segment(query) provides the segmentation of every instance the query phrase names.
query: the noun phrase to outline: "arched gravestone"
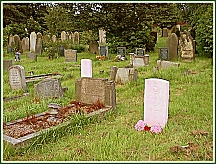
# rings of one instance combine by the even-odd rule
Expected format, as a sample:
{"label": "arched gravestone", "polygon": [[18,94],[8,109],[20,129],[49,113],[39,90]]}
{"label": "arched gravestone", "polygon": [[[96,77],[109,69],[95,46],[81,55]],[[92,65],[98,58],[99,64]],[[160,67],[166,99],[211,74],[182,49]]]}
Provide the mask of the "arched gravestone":
{"label": "arched gravestone", "polygon": [[79,34],[80,33],[76,32],[74,34],[74,44],[79,44]]}
{"label": "arched gravestone", "polygon": [[15,66],[11,66],[8,70],[9,70],[9,82],[12,90],[16,90],[23,89],[25,93],[26,92],[27,92],[26,82],[25,77],[25,71],[23,66],[17,65],[13,65]]}
{"label": "arched gravestone", "polygon": [[36,48],[35,53],[37,54],[41,54],[42,52],[42,38],[39,37],[37,40]]}
{"label": "arched gravestone", "polygon": [[55,43],[57,40],[56,35],[53,35],[52,37],[52,41]]}
{"label": "arched gravestone", "polygon": [[164,128],[165,127],[168,120],[168,114],[169,94],[169,81],[168,81],[161,79],[152,78],[150,79],[145,79],[144,101],[144,122],[149,126],[159,126],[162,128]]}
{"label": "arched gravestone", "polygon": [[66,41],[66,33],[67,32],[63,31],[61,33],[61,40],[62,42]]}
{"label": "arched gravestone", "polygon": [[31,32],[30,37],[30,52],[34,53],[35,51],[36,46],[36,42],[37,36],[35,32]]}
{"label": "arched gravestone", "polygon": [[169,60],[174,60],[178,59],[178,38],[176,34],[174,33],[172,33],[168,38],[166,42],[166,46],[169,50]]}

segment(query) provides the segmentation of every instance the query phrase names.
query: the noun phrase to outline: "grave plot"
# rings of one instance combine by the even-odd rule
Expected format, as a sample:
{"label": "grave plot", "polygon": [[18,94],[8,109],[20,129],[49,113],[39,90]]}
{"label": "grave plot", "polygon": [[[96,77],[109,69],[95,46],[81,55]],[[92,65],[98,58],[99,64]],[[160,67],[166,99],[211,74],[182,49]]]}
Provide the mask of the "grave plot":
{"label": "grave plot", "polygon": [[38,81],[42,79],[51,78],[60,78],[63,76],[59,74],[54,72],[54,73],[41,74],[39,75],[27,76],[25,77],[26,81],[27,82],[31,82]]}
{"label": "grave plot", "polygon": [[15,146],[18,145],[22,145],[26,144],[30,140],[40,135],[49,130],[62,127],[70,124],[70,121],[74,114],[86,114],[86,117],[91,117],[98,114],[101,114],[115,108],[116,106],[116,100],[115,83],[107,79],[101,78],[81,78],[76,80],[75,90],[76,94],[75,96],[75,100],[70,101],[68,105],[62,107],[60,104],[56,104],[54,103],[48,104],[49,109],[45,112],[25,117],[21,119],[6,123],[4,123],[3,128],[3,140]]}

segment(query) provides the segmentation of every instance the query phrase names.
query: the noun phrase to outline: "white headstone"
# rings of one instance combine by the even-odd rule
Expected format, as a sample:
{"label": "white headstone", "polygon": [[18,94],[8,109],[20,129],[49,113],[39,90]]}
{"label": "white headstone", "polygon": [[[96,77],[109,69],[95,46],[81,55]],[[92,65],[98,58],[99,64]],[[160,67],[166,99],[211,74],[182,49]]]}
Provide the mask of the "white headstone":
{"label": "white headstone", "polygon": [[37,36],[35,32],[31,32],[30,37],[30,52],[35,52],[36,44],[36,42]]}
{"label": "white headstone", "polygon": [[153,78],[149,79],[145,79],[145,83],[144,100],[144,122],[149,126],[159,126],[162,128],[164,128],[168,120],[168,113],[169,93],[169,81],[164,80],[162,79],[158,79]]}
{"label": "white headstone", "polygon": [[102,29],[100,29],[99,32],[99,43],[102,44],[106,44],[106,31]]}
{"label": "white headstone", "polygon": [[65,41],[66,39],[66,33],[67,32],[63,31],[61,33],[61,41]]}
{"label": "white headstone", "polygon": [[81,59],[81,77],[92,77],[92,60],[88,59]]}

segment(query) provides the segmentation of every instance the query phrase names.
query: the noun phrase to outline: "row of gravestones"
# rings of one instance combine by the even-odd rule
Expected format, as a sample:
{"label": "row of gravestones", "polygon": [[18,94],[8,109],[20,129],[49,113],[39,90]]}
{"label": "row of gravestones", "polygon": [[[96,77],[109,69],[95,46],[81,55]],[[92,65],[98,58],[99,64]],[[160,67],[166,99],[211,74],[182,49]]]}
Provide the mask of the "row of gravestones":
{"label": "row of gravestones", "polygon": [[[30,39],[27,37],[20,40],[20,37],[17,35],[10,35],[8,41],[8,53],[11,53],[13,48],[14,47],[18,48],[17,49],[30,51],[30,52],[38,54],[41,54],[42,46],[42,42],[43,42],[47,43],[51,41],[50,36],[51,35],[47,35],[41,36],[43,35],[39,32],[36,34],[35,32],[31,32],[30,37]],[[72,43],[77,44],[79,44],[79,34],[78,32],[74,32],[74,34],[66,34],[66,33],[64,30],[61,34],[61,40],[63,41],[68,40],[72,40]],[[57,41],[57,39],[56,35],[53,35],[52,37],[52,41],[55,42]]]}

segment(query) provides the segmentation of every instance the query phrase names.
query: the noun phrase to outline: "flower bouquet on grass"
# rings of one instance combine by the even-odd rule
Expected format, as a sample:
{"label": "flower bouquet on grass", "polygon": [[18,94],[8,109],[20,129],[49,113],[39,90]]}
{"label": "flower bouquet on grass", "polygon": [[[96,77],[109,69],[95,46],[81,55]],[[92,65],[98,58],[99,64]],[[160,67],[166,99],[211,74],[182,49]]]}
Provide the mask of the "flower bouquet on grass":
{"label": "flower bouquet on grass", "polygon": [[153,133],[161,133],[162,132],[162,128],[161,127],[157,125],[151,126],[151,127],[146,124],[143,120],[139,120],[135,126],[135,129],[138,131],[143,131],[143,130],[147,131],[151,131]]}

